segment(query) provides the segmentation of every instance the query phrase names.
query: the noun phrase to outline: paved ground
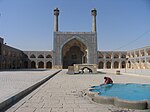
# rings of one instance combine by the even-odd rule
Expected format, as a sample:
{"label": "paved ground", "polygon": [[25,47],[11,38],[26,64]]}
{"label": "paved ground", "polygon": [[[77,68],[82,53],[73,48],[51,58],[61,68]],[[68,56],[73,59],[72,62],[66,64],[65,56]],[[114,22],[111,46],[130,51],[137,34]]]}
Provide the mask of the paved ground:
{"label": "paved ground", "polygon": [[93,102],[88,99],[87,97],[83,96],[82,92],[89,87],[94,85],[98,85],[104,81],[103,78],[105,76],[111,76],[115,83],[145,83],[150,84],[150,77],[142,77],[127,75],[123,75],[105,74],[87,75],[89,74],[79,75],[70,75],[66,74],[66,70],[63,70],[47,82],[30,94],[12,107],[7,110],[6,112],[147,112],[145,111],[135,110],[131,110],[119,108],[111,105],[107,105],[99,104]]}
{"label": "paved ground", "polygon": [[0,72],[0,102],[1,102],[9,98],[10,96],[14,95],[22,90],[23,90],[30,86],[34,84],[38,81],[54,73],[59,70],[51,70],[49,71],[8,71]]}
{"label": "paved ground", "polygon": [[108,72],[116,73],[115,72],[117,71],[115,70],[119,70],[122,72],[120,73],[127,74],[131,74],[137,76],[141,76],[150,77],[150,70],[148,69],[101,69],[101,71]]}

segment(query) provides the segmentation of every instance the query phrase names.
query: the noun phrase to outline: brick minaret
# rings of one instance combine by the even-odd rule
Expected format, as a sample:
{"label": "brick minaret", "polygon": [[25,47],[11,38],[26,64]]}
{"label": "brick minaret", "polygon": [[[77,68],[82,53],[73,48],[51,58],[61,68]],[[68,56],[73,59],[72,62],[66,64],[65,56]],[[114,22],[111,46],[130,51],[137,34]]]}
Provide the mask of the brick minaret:
{"label": "brick minaret", "polygon": [[55,16],[54,21],[54,32],[58,32],[58,22],[59,10],[60,9],[56,8],[54,10],[54,16],[55,14],[54,18]]}
{"label": "brick minaret", "polygon": [[96,20],[97,10],[95,8],[91,10],[91,15],[93,16],[92,19],[92,32],[96,32]]}

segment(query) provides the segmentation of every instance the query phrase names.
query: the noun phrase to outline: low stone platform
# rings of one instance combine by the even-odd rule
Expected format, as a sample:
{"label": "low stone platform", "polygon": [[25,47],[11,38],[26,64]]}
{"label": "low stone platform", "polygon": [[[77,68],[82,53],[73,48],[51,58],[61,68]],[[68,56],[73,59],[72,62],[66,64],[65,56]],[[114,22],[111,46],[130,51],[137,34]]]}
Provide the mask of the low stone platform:
{"label": "low stone platform", "polygon": [[97,73],[97,65],[95,64],[74,64],[73,69],[74,69],[74,73],[87,73],[85,72],[90,73],[95,73],[93,74]]}
{"label": "low stone platform", "polygon": [[80,70],[84,71],[82,70],[87,69],[87,72],[89,69],[89,73],[97,73],[97,65],[95,64],[74,64],[74,71],[75,73],[79,73]]}

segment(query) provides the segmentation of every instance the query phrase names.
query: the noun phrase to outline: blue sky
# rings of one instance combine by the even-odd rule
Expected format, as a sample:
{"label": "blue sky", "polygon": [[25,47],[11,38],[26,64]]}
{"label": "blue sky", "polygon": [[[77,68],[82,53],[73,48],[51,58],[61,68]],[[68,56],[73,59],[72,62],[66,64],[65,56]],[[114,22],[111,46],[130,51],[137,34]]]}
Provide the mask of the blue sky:
{"label": "blue sky", "polygon": [[91,9],[96,8],[97,10],[97,30],[98,46],[98,50],[130,50],[146,46],[150,46],[150,0],[0,0],[0,36],[4,38],[6,43],[9,45],[22,50],[53,50],[53,36],[54,22],[53,9],[58,7],[60,11],[59,20],[59,31],[64,31],[70,32],[68,31],[79,32],[90,32],[92,29],[92,22]]}

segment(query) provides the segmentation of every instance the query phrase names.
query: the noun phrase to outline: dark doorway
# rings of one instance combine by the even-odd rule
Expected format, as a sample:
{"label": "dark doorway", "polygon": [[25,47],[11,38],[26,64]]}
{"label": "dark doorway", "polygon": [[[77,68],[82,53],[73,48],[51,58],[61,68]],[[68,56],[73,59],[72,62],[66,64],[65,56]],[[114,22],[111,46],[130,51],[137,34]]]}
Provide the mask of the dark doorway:
{"label": "dark doorway", "polygon": [[63,68],[68,68],[68,66],[73,66],[73,64],[81,64],[83,60],[82,61],[84,54],[83,53],[78,46],[74,46],[70,48],[68,52],[66,52],[65,56],[63,58]]}

